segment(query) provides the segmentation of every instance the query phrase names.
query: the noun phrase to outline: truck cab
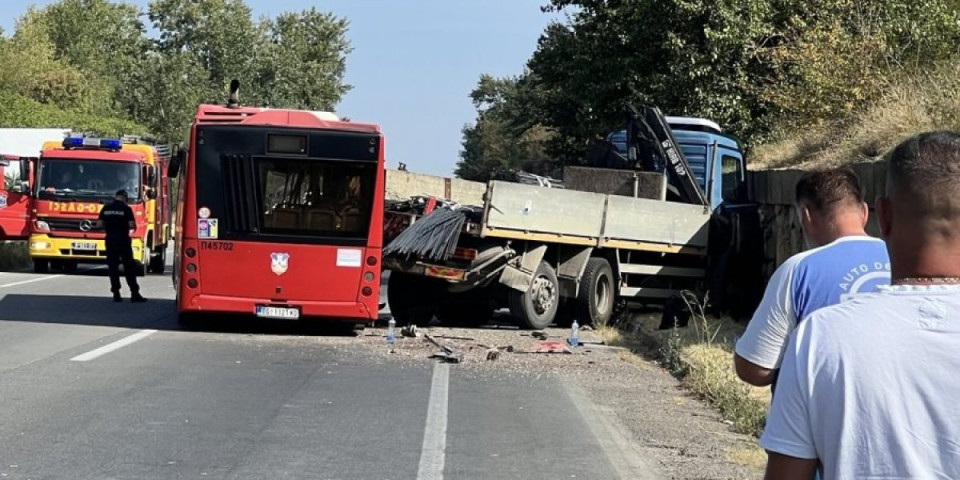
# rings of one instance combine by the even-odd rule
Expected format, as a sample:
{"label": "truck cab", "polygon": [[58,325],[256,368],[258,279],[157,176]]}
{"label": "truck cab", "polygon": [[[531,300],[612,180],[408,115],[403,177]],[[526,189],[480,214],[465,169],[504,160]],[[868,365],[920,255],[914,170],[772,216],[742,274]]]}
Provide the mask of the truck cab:
{"label": "truck cab", "polygon": [[29,235],[29,209],[31,204],[29,194],[32,165],[29,159],[11,155],[0,154],[0,175],[3,179],[3,183],[0,187],[0,241],[26,240]]}
{"label": "truck cab", "polygon": [[[705,193],[710,209],[716,212],[726,205],[732,206],[741,204],[747,201],[746,170],[745,161],[739,141],[734,137],[723,133],[717,124],[709,120],[699,118],[666,116],[667,123],[695,178],[700,189]],[[626,130],[619,130],[608,135],[607,140],[613,144],[619,154],[627,156]]]}

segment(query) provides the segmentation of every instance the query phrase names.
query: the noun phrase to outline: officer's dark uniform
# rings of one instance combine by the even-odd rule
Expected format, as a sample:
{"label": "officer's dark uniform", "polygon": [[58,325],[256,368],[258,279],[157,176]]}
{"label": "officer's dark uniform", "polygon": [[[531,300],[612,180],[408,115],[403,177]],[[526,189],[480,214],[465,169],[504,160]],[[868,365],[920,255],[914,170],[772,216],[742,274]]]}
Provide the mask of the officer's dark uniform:
{"label": "officer's dark uniform", "polygon": [[117,199],[102,208],[98,218],[102,222],[105,232],[106,255],[112,293],[115,301],[122,301],[120,294],[119,266],[122,261],[127,284],[131,292],[131,299],[135,302],[141,302],[146,300],[140,295],[136,275],[137,266],[133,256],[131,240],[129,235],[130,223],[136,221],[132,210],[126,203],[127,195],[126,191],[121,190],[116,193]]}

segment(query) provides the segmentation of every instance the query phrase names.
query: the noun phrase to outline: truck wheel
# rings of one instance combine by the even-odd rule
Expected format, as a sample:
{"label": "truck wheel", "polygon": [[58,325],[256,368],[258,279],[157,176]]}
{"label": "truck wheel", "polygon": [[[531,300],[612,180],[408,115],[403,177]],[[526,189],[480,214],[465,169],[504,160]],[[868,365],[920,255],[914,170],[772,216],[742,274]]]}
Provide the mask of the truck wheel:
{"label": "truck wheel", "polygon": [[462,293],[447,295],[442,301],[436,315],[444,325],[452,326],[456,325],[460,326],[473,327],[484,325],[492,318],[495,308],[492,300],[486,288],[481,288]]}
{"label": "truck wheel", "polygon": [[395,271],[390,274],[387,293],[389,310],[399,326],[411,325],[426,326],[436,313],[440,297],[444,292],[443,284],[439,281],[418,275]]}
{"label": "truck wheel", "polygon": [[49,270],[49,262],[46,260],[40,259],[36,259],[33,261],[34,267],[34,273],[47,273]]}
{"label": "truck wheel", "polygon": [[544,329],[553,323],[560,302],[559,286],[555,271],[551,265],[545,261],[541,261],[533,277],[533,281],[527,291],[522,293],[512,289],[509,293],[509,304],[511,315],[520,321],[522,327],[530,329]]}
{"label": "truck wheel", "polygon": [[610,320],[613,309],[615,294],[615,286],[612,269],[608,261],[603,258],[594,257],[589,259],[583,274],[577,298],[577,317],[582,324],[591,323],[595,325],[604,325]]}

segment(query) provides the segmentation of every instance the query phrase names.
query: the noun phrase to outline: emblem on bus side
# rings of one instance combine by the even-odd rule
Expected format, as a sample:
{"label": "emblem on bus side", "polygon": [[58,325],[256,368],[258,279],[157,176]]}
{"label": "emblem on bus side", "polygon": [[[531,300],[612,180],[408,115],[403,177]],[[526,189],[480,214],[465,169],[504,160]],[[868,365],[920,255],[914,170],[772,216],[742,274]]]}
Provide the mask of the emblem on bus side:
{"label": "emblem on bus side", "polygon": [[287,271],[288,267],[289,259],[290,255],[287,253],[275,253],[270,254],[271,260],[271,271],[277,275],[281,275]]}

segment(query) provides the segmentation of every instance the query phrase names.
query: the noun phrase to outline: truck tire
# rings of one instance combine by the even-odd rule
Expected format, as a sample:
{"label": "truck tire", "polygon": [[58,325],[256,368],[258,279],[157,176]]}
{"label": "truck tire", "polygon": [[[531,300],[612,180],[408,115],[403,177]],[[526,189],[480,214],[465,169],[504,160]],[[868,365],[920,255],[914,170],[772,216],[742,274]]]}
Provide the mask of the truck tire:
{"label": "truck tire", "polygon": [[34,267],[34,273],[47,273],[49,270],[49,262],[44,259],[36,259],[33,261]]}
{"label": "truck tire", "polygon": [[615,285],[612,269],[608,261],[603,258],[595,257],[589,259],[585,268],[578,293],[576,305],[577,309],[576,316],[581,324],[605,325],[612,315],[615,296]]}
{"label": "truck tire", "polygon": [[545,261],[541,261],[534,275],[530,286],[526,292],[521,292],[511,289],[509,293],[509,308],[512,316],[520,322],[522,328],[533,329],[542,329],[551,325],[554,321],[560,303],[559,286],[554,268]]}
{"label": "truck tire", "polygon": [[436,316],[446,326],[457,326],[474,327],[486,324],[493,316],[495,308],[488,288],[478,288],[466,292],[446,295],[441,301]]}
{"label": "truck tire", "polygon": [[444,286],[441,281],[418,275],[393,271],[390,275],[387,294],[389,310],[396,321],[398,327],[409,325],[426,326],[437,312],[440,298],[444,291]]}

